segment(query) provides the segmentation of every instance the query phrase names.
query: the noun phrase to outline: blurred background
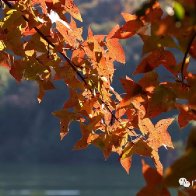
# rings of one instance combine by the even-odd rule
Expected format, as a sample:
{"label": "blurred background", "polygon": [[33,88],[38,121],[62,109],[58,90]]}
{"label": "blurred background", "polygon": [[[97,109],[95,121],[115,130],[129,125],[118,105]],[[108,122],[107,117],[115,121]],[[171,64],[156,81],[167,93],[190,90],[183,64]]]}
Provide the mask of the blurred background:
{"label": "blurred background", "polygon": [[[33,196],[52,195],[56,196],[61,195],[102,196],[121,196],[134,195],[145,184],[141,172],[141,162],[139,157],[135,156],[133,160],[133,165],[129,175],[122,169],[116,155],[112,155],[106,162],[100,151],[92,146],[85,150],[81,151],[72,151],[73,145],[81,136],[78,124],[71,124],[70,132],[64,140],[60,142],[59,133],[59,121],[50,113],[61,108],[67,97],[68,92],[63,82],[55,82],[56,90],[47,93],[40,105],[37,100],[38,86],[32,82],[24,82],[18,83],[10,77],[8,70],[0,67],[0,195],[29,195]],[[81,1],[76,1],[80,8],[83,16],[84,24],[78,24],[87,28],[90,24],[96,34],[104,34],[109,32],[116,23],[122,23],[122,19],[120,13],[124,11],[132,12],[139,7],[144,0],[83,0]],[[139,76],[133,76],[132,73],[140,59],[142,48],[142,42],[137,36],[132,39],[122,43],[126,52],[127,62],[124,66],[116,64],[117,72],[116,78],[122,77],[127,75],[137,80]],[[173,123],[170,130],[176,149],[172,151],[167,151],[161,148],[161,159],[164,166],[168,166],[183,153],[184,147],[192,123],[183,130],[180,130],[177,123]],[[171,77],[163,67],[160,67],[156,70],[160,73],[160,80],[166,77]],[[173,111],[161,116],[167,117],[176,116],[177,112]],[[120,91],[122,90],[117,81],[115,79],[113,86]],[[179,56],[180,60],[183,57]],[[158,118],[153,120],[157,121]]]}

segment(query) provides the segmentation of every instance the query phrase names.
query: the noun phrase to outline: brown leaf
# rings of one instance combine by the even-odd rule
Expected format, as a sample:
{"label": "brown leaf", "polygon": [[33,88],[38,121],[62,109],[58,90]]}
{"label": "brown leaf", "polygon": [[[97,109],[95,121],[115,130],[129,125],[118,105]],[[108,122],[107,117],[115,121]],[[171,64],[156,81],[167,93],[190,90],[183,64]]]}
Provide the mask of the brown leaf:
{"label": "brown leaf", "polygon": [[10,59],[10,55],[2,51],[0,51],[0,66],[3,66],[10,69],[10,61],[11,63]]}
{"label": "brown leaf", "polygon": [[152,168],[147,164],[143,161],[142,162],[142,171],[146,182],[146,186],[140,190],[137,194],[137,196],[152,196],[150,195],[159,196],[170,196],[170,194],[166,187],[163,184],[163,178],[156,170]]}
{"label": "brown leaf", "polygon": [[55,87],[51,81],[49,80],[38,80],[39,88],[39,93],[37,98],[39,103],[41,102],[45,94],[45,91],[50,90],[54,90],[55,88]]}
{"label": "brown leaf", "polygon": [[140,79],[138,83],[143,89],[146,92],[151,94],[152,93],[153,93],[156,87],[157,85],[158,87],[159,82],[158,78],[158,74],[154,71],[150,71],[150,72],[145,73],[143,77],[143,78]]}
{"label": "brown leaf", "polygon": [[190,189],[185,188],[178,191],[178,196],[195,196],[196,194],[196,187],[192,187],[194,188],[188,188]]}
{"label": "brown leaf", "polygon": [[175,106],[176,98],[175,91],[174,93],[173,89],[167,88],[167,87],[163,85],[159,85],[154,88],[152,93],[148,101],[147,111],[147,115],[150,117],[154,117],[162,113],[163,112],[167,112],[174,108]]}
{"label": "brown leaf", "polygon": [[70,112],[66,111],[68,110],[62,109],[64,110],[60,110],[56,112],[52,112],[54,113],[52,114],[60,119],[60,138],[61,140],[68,134],[69,130],[69,126],[72,121],[76,119],[77,119],[78,115],[74,113]]}

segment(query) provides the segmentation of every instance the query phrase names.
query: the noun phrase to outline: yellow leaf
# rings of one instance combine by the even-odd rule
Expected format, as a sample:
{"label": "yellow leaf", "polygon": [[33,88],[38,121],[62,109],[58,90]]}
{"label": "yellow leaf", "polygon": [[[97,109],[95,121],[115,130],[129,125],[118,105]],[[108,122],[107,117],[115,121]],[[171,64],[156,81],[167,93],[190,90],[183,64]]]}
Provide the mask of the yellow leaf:
{"label": "yellow leaf", "polygon": [[27,56],[33,56],[35,52],[34,50],[26,50],[25,53]]}
{"label": "yellow leaf", "polygon": [[3,51],[5,48],[4,42],[2,41],[0,41],[0,51]]}

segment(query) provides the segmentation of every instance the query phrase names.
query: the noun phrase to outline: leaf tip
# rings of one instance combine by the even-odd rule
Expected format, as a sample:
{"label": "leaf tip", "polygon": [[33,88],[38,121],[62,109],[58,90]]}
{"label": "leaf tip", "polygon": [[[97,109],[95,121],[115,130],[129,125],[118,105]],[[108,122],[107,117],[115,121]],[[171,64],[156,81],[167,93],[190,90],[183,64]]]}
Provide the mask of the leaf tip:
{"label": "leaf tip", "polygon": [[129,174],[131,165],[131,157],[126,157],[128,158],[120,158],[120,162],[122,166],[125,170],[127,174]]}

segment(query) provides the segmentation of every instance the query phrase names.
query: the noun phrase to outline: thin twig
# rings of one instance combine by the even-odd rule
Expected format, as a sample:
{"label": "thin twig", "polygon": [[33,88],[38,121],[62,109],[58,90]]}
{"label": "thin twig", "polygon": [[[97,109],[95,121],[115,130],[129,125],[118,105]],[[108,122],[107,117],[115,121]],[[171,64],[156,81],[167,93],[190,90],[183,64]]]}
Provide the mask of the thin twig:
{"label": "thin twig", "polygon": [[[84,83],[88,88],[88,91],[89,89],[92,95],[93,93],[93,92],[91,88],[89,88],[89,86],[83,75],[78,71],[76,67],[78,67],[71,61],[72,60],[68,57],[62,52],[56,50],[56,52],[57,52],[63,56],[63,57],[68,63],[74,71],[78,76]],[[52,43],[48,38],[48,37],[43,34],[37,27],[33,27],[38,34],[51,46],[55,49],[55,44]],[[99,96],[98,98],[102,105],[103,103],[105,107],[111,114],[111,118],[116,120],[120,123],[121,123],[120,119],[117,118],[115,114],[114,115],[112,111],[109,107]],[[2,0],[9,8],[13,9],[13,8],[12,4],[11,4],[6,0]],[[29,19],[25,16],[23,14],[22,17],[23,17],[25,21],[29,23]],[[133,131],[128,128],[134,135],[135,133]]]}
{"label": "thin twig", "polygon": [[[82,75],[77,69],[75,65],[73,63],[66,55],[61,52],[58,51],[64,58],[69,64],[79,77],[85,84],[86,86],[87,84],[87,83],[83,76]],[[33,27],[38,34],[51,46],[55,49],[55,44],[54,44],[47,38],[48,37],[44,35],[37,27]],[[2,0],[9,8],[13,8],[13,6],[6,0]],[[22,15],[22,17],[23,17],[25,21],[29,23],[29,19],[26,16]]]}
{"label": "thin twig", "polygon": [[187,48],[185,52],[181,67],[181,73],[180,71],[181,75],[181,82],[184,83],[184,78],[185,80],[184,73],[184,69],[186,62],[187,57],[190,50],[192,44],[196,36],[196,32],[195,30],[191,38],[188,43]]}

